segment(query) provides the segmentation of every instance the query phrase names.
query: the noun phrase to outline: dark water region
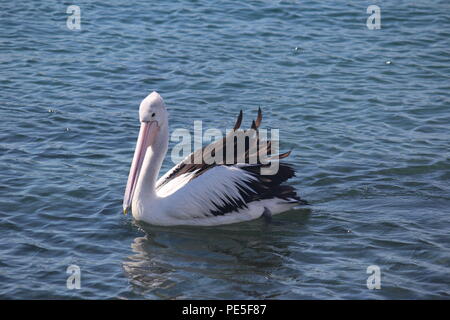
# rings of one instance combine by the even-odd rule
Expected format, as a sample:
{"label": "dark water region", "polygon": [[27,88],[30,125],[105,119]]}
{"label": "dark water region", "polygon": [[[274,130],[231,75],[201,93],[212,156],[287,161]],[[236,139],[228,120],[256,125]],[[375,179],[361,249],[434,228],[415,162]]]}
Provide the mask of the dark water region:
{"label": "dark water region", "polygon": [[[0,120],[0,298],[169,299],[260,299],[409,299],[450,297],[450,163],[449,148],[450,98],[450,5],[448,1],[209,1],[111,1],[106,2],[0,1]],[[167,228],[139,225],[121,214],[122,197],[138,131],[137,109],[141,100],[154,89],[163,96],[170,112],[170,131],[180,128],[193,129],[193,120],[203,120],[203,128],[231,128],[240,109],[244,110],[244,126],[249,126],[259,105],[264,113],[262,127],[280,129],[281,150],[294,150],[288,161],[294,165],[298,175],[290,183],[313,205],[275,217],[270,225],[260,221],[210,228]],[[81,268],[81,290],[66,288],[67,266],[74,264]],[[81,10],[81,31],[67,29],[67,6],[76,4]],[[367,6],[375,4],[381,8],[381,30],[367,29]],[[381,272],[381,290],[367,289],[367,267],[377,265]],[[173,165],[167,156],[163,173]]]}

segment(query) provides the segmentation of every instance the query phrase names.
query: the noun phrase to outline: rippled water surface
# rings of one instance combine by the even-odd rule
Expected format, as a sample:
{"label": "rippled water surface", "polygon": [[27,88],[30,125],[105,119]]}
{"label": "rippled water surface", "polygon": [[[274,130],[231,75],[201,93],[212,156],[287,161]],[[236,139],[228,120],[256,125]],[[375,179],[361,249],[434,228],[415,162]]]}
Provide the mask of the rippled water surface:
{"label": "rippled water surface", "polygon": [[[450,131],[450,6],[448,1],[208,1],[130,1],[79,1],[1,1],[0,32],[0,236],[0,298],[58,298],[181,299],[185,298],[362,299],[450,298],[450,158],[449,153]],[[294,150],[289,160],[298,171],[291,183],[313,205],[275,217],[270,225],[260,221],[211,228],[168,228],[139,225],[121,214],[121,202],[138,130],[137,111],[140,100],[153,90],[159,90],[169,107],[171,131],[178,128],[193,129],[193,120],[203,120],[203,128],[230,129],[239,110],[244,109],[244,124],[248,127],[259,105],[264,111],[263,127],[280,128],[281,148]],[[66,28],[66,9],[71,3],[81,7],[81,32]],[[66,289],[66,268],[73,263],[81,268],[81,290]],[[381,30],[368,30],[366,7],[375,3],[381,7]],[[366,284],[370,264],[381,268],[381,290],[369,290]],[[173,165],[168,156],[163,166],[164,171]]]}

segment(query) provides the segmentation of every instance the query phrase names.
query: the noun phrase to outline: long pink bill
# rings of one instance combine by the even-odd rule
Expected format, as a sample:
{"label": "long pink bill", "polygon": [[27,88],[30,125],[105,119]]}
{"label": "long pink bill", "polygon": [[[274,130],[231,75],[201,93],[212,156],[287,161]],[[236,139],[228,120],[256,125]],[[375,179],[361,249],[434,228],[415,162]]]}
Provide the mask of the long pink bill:
{"label": "long pink bill", "polygon": [[159,130],[158,125],[156,121],[151,121],[149,122],[141,122],[141,125],[134,155],[129,174],[127,184],[125,191],[123,203],[123,210],[124,214],[127,214],[129,208],[130,208],[143,162],[147,150],[153,143]]}

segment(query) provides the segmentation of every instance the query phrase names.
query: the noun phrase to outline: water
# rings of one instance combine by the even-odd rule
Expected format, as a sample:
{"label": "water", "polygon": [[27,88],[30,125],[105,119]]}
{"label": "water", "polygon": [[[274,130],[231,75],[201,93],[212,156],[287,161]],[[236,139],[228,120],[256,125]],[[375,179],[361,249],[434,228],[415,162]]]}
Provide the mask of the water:
{"label": "water", "polygon": [[[198,1],[185,1],[31,2],[1,1],[0,41],[0,217],[0,298],[71,298],[168,299],[179,298],[369,299],[450,298],[450,183],[449,139],[450,11],[449,1],[357,1]],[[178,128],[193,129],[193,120],[204,120],[203,128],[231,128],[240,109],[244,109],[244,124],[248,127],[259,105],[264,111],[263,127],[280,128],[281,150],[294,150],[289,160],[297,168],[297,177],[290,182],[312,206],[277,216],[269,226],[261,221],[211,228],[165,228],[139,225],[121,214],[121,203],[138,129],[137,110],[140,101],[152,90],[159,90],[169,107],[171,132]],[[81,31],[70,31],[66,25],[66,8],[73,3],[81,7]],[[368,30],[366,8],[375,2],[381,7],[381,30]],[[81,290],[66,289],[67,267],[74,264],[81,268]],[[369,290],[366,285],[369,265],[379,265],[381,272],[381,290]],[[163,171],[173,166],[167,157]]]}

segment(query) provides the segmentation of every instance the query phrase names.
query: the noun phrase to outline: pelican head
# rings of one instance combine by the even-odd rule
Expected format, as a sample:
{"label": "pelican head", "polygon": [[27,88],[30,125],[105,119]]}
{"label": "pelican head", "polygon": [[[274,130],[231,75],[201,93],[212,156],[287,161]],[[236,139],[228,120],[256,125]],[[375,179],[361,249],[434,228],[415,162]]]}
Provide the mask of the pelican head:
{"label": "pelican head", "polygon": [[167,123],[167,119],[168,117],[166,108],[163,100],[161,96],[155,91],[154,91],[145,98],[143,99],[140,105],[139,112],[139,116],[141,124],[142,123],[156,121],[159,127],[161,127]]}
{"label": "pelican head", "polygon": [[168,116],[164,102],[162,97],[155,91],[150,94],[141,102],[139,110],[139,117],[141,124],[140,130],[132,163],[124,196],[123,207],[124,214],[126,214],[131,205],[132,200],[143,162],[147,149],[153,145],[161,129],[162,128],[166,128],[168,124]]}

